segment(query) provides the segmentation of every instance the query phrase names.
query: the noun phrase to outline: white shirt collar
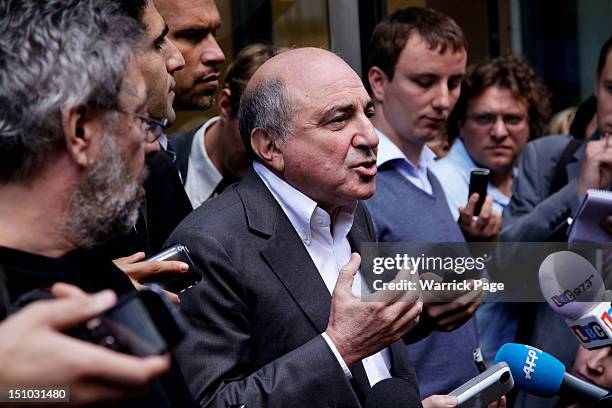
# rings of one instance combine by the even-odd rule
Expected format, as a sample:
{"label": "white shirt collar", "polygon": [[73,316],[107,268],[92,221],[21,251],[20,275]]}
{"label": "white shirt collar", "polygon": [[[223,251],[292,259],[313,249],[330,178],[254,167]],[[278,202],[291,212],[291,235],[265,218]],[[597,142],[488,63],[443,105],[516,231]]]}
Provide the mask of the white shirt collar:
{"label": "white shirt collar", "polygon": [[185,183],[185,187],[193,207],[197,208],[212,195],[213,192],[222,179],[222,175],[214,165],[207,154],[205,147],[205,141],[206,131],[216,122],[221,118],[217,116],[205,122],[196,132],[193,138],[188,165],[187,177]]}
{"label": "white shirt collar", "polygon": [[[281,179],[259,162],[254,162],[252,166],[281,207],[300,237],[322,280],[331,295],[337,282],[339,272],[344,264],[349,260],[352,252],[347,236],[352,226],[354,213],[358,201],[340,208],[330,217],[328,213],[319,207],[317,203]],[[389,349],[385,348],[379,352],[362,360],[369,381],[371,385],[385,378],[390,377],[391,357]],[[337,358],[347,378],[351,379],[352,375],[332,341],[323,333],[324,338]],[[353,283],[353,293],[360,294],[362,276],[359,271]]]}
{"label": "white shirt collar", "polygon": [[[379,167],[385,163],[394,160],[401,160],[406,163],[416,172],[417,170],[416,166],[407,158],[397,145],[390,140],[387,136],[378,129],[374,129],[379,138],[377,161],[377,167]],[[426,145],[424,145],[419,158],[418,169],[421,171],[426,171],[429,166],[435,162],[435,153]]]}
{"label": "white shirt collar", "polygon": [[451,147],[447,156],[449,159],[451,161],[461,168],[466,168],[470,170],[478,167],[469,154],[461,138],[459,136],[455,141]]}
{"label": "white shirt collar", "polygon": [[[267,168],[261,162],[254,161],[252,166],[281,207],[300,236],[307,244],[311,237],[311,223],[315,222],[314,216],[325,225],[329,226],[331,222],[331,217],[323,210],[318,206],[316,202],[280,178]],[[357,205],[357,200],[354,204],[342,207],[333,214],[334,223],[333,228],[333,234],[335,238],[339,234],[346,236],[352,227],[354,211]],[[318,221],[317,224],[321,225]]]}
{"label": "white shirt collar", "polygon": [[163,149],[164,150],[168,150],[168,141],[167,136],[163,130],[162,131],[162,132],[158,138],[157,140],[160,144]]}

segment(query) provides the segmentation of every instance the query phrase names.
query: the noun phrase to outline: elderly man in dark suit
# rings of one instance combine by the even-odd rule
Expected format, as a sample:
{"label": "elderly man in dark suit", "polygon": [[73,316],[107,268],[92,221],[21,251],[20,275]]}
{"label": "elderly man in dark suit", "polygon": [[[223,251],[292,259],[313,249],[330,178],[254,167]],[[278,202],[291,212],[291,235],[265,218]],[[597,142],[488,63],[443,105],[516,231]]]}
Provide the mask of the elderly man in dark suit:
{"label": "elderly man in dark suit", "polygon": [[196,264],[204,274],[203,282],[181,296],[182,309],[194,327],[178,356],[195,398],[204,406],[226,407],[233,404],[273,407],[358,407],[364,403],[373,385],[390,377],[399,377],[406,406],[420,406],[415,375],[402,342],[397,340],[416,326],[423,305],[415,296],[406,301],[362,302],[357,294],[361,283],[358,252],[360,244],[375,239],[370,217],[360,200],[370,197],[375,191],[377,138],[369,120],[374,107],[357,74],[337,56],[324,50],[309,48],[288,51],[270,59],[254,74],[240,102],[239,125],[248,155],[255,160],[240,185],[205,203],[182,222],[167,243],[188,243]]}

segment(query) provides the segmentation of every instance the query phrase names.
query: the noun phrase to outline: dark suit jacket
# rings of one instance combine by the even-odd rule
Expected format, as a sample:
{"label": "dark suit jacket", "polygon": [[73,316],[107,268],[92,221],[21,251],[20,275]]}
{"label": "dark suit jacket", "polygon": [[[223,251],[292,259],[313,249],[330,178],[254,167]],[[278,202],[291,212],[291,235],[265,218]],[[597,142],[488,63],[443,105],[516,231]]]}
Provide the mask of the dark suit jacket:
{"label": "dark suit jacket", "polygon": [[168,136],[169,144],[176,154],[176,163],[179,169],[183,182],[186,180],[189,160],[191,150],[194,136],[198,129],[204,125],[201,124],[190,130],[185,132],[178,132]]}
{"label": "dark suit jacket", "polygon": [[[364,402],[370,387],[361,362],[352,367],[353,380],[347,380],[336,358],[321,335],[326,329],[330,312],[331,296],[303,244],[279,205],[254,170],[250,169],[241,183],[202,205],[184,220],[170,237],[168,244],[181,243],[188,245],[196,265],[204,274],[203,281],[181,296],[181,308],[194,328],[178,351],[178,359],[195,397],[204,406],[224,407],[228,404],[244,404],[248,407],[358,407]],[[397,342],[392,345],[392,374],[405,380],[405,386],[412,390],[413,401],[419,401],[416,378],[403,343]],[[359,203],[349,237],[352,249],[358,252],[360,243],[374,240],[372,223],[365,207]]]}
{"label": "dark suit jacket", "polygon": [[[518,175],[513,183],[512,190],[513,194],[510,203],[503,212],[503,227],[501,233],[501,240],[506,242],[503,256],[509,259],[516,265],[536,265],[529,268],[519,268],[511,273],[515,275],[523,270],[536,270],[541,260],[533,254],[523,254],[520,249],[511,250],[512,242],[565,241],[568,225],[566,221],[576,210],[579,204],[577,178],[586,145],[581,146],[565,166],[568,182],[557,191],[551,194],[557,166],[565,149],[572,139],[571,136],[554,135],[537,139],[527,144],[521,156]],[[571,366],[578,346],[578,342],[560,315],[556,314],[546,303],[541,304],[523,303],[518,338],[518,342],[524,342],[553,354],[567,366]],[[536,397],[522,392],[516,397],[515,406],[534,408],[549,408],[555,405],[556,399]],[[521,278],[514,277],[513,281],[522,282],[532,278]]]}
{"label": "dark suit jacket", "polygon": [[[189,131],[172,134],[169,138],[169,146],[175,151],[176,157],[176,165],[178,166],[182,179],[183,184],[186,182],[188,174],[188,169],[193,140],[196,133],[204,124],[202,124],[194,128]],[[239,181],[239,179],[231,174],[224,174],[221,182],[217,185],[210,198],[214,197],[220,194],[230,185]]]}
{"label": "dark suit jacket", "polygon": [[149,176],[144,184],[146,195],[146,216],[149,242],[152,254],[159,252],[164,247],[163,245],[171,233],[188,214],[193,210],[178,173],[177,168],[163,150],[147,159],[147,165],[149,169]]}
{"label": "dark suit jacket", "polygon": [[568,226],[566,220],[575,212],[579,203],[577,181],[580,165],[586,146],[584,145],[574,152],[573,158],[566,165],[568,183],[557,191],[551,194],[551,188],[555,174],[555,170],[564,150],[572,138],[568,136],[555,135],[537,139],[527,144],[521,156],[519,163],[519,173],[513,183],[511,201],[504,211],[502,222],[501,241],[539,242],[552,240],[555,236],[562,235],[566,232]]}

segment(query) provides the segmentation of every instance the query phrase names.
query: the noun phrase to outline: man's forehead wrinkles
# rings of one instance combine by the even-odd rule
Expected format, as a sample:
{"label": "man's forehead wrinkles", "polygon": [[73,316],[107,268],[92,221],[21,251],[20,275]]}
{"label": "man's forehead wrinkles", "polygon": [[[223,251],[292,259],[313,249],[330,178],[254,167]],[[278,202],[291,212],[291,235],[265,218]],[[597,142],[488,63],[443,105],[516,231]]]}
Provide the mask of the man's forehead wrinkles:
{"label": "man's forehead wrinkles", "polygon": [[371,98],[366,94],[364,89],[364,95],[358,95],[353,93],[343,96],[340,98],[334,98],[335,93],[328,93],[326,98],[330,98],[328,102],[323,101],[317,98],[316,94],[312,96],[312,101],[313,105],[317,106],[319,110],[323,111],[341,107],[347,107],[366,106],[370,101],[371,103]]}
{"label": "man's forehead wrinkles", "polygon": [[373,106],[373,102],[368,98],[360,98],[344,103],[335,101],[331,104],[324,106],[314,106],[312,115],[309,116],[308,122],[316,123],[327,120],[332,119],[333,115],[338,113],[353,114],[362,110],[365,110]]}

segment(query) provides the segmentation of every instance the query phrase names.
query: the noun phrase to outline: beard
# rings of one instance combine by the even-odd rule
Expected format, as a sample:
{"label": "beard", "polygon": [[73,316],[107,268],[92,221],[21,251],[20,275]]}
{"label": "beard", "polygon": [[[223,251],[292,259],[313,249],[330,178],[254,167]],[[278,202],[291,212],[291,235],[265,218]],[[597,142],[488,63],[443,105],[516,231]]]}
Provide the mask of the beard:
{"label": "beard", "polygon": [[90,248],[102,244],[114,235],[126,233],[135,225],[138,217],[138,210],[144,198],[143,182],[146,177],[147,172],[145,167],[139,176],[130,175],[127,161],[117,143],[115,132],[105,132],[102,142],[99,155],[94,165],[83,177],[69,196],[68,205],[69,219],[65,226],[66,235],[76,248]]}
{"label": "beard", "polygon": [[179,96],[178,94],[175,98],[174,103],[175,109],[181,111],[203,111],[207,110],[211,108],[214,102],[214,91],[208,91],[203,93],[194,93],[188,92],[184,95]]}

